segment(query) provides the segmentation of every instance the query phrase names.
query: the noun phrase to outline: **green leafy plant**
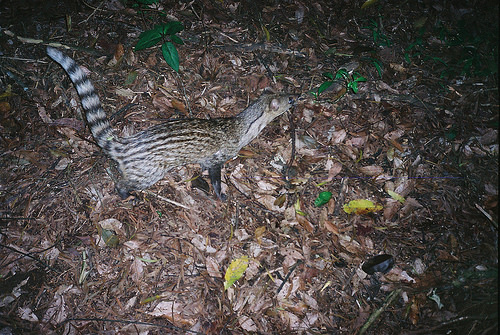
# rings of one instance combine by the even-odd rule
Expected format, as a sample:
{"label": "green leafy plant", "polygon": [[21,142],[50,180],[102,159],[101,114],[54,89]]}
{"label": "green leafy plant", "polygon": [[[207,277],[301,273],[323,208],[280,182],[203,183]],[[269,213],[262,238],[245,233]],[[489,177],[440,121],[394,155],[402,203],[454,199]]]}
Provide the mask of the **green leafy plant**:
{"label": "green leafy plant", "polygon": [[369,25],[363,28],[368,29],[372,32],[373,39],[375,43],[381,46],[391,46],[392,44],[391,40],[382,32],[382,28],[379,25],[375,20],[371,19]]}
{"label": "green leafy plant", "polygon": [[425,27],[421,27],[423,28],[420,28],[416,38],[409,46],[405,48],[404,57],[407,62],[407,63],[411,64],[411,57],[417,57],[421,55],[422,54],[421,49],[423,45],[423,36],[425,32]]}
{"label": "green leafy plant", "polygon": [[367,61],[371,62],[371,63],[375,68],[379,76],[382,78],[383,70],[381,61],[372,57],[363,57],[360,59]]}
{"label": "green leafy plant", "polygon": [[157,4],[160,1],[158,0],[135,0],[133,5],[131,6],[134,7],[139,7],[145,5]]}
{"label": "green leafy plant", "polygon": [[135,47],[136,52],[153,46],[161,42],[161,48],[163,56],[168,65],[178,73],[179,67],[179,58],[177,50],[174,43],[181,45],[185,43],[176,34],[184,29],[183,24],[177,21],[172,21],[164,24],[156,25],[153,29],[144,32],[139,36],[139,40]]}
{"label": "green leafy plant", "polygon": [[[159,0],[133,0],[131,5],[129,6],[132,8],[136,10],[138,14],[148,15],[146,14],[151,11],[151,9],[155,7],[159,4]],[[160,11],[157,11],[154,13],[164,17],[166,14]]]}
{"label": "green leafy plant", "polygon": [[321,93],[328,89],[333,83],[343,80],[345,83],[347,90],[351,90],[354,94],[358,92],[358,83],[366,81],[366,78],[362,77],[358,72],[354,72],[351,76],[346,69],[342,68],[336,72],[335,76],[330,72],[326,72],[322,75],[331,80],[323,82],[318,89],[317,92],[312,92],[313,96],[317,99]]}
{"label": "green leafy plant", "polygon": [[[477,33],[475,29],[470,29],[470,23],[462,20],[449,27],[440,21],[432,29],[427,29],[426,26],[419,28],[415,40],[406,47],[404,55],[406,62],[410,64],[418,60],[432,64],[434,70],[439,70],[440,77],[446,79],[454,78],[458,76],[488,76],[498,73],[498,32],[494,29]],[[438,39],[444,47],[440,50],[424,41],[432,39],[423,39],[424,34],[430,34]]]}

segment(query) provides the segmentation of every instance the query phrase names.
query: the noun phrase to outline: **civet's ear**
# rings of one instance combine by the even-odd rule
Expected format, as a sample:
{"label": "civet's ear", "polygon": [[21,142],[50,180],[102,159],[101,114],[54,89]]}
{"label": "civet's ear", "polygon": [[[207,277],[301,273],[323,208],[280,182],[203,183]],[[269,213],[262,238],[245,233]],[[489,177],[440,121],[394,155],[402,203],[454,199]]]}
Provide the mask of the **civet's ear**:
{"label": "civet's ear", "polygon": [[262,95],[263,94],[277,94],[277,92],[273,89],[271,87],[268,87],[264,88]]}
{"label": "civet's ear", "polygon": [[278,110],[280,106],[280,104],[278,100],[279,99],[274,98],[274,100],[273,98],[269,104],[270,111],[271,110]]}

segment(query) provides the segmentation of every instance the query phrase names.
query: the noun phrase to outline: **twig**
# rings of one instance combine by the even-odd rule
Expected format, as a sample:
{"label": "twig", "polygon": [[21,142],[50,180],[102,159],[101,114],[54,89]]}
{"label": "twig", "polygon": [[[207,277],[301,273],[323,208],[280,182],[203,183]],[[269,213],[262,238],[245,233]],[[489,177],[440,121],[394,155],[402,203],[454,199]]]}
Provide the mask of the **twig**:
{"label": "twig", "polygon": [[79,23],[80,24],[87,22],[91,17],[95,15],[95,14],[98,10],[102,10],[100,8],[104,3],[105,2],[104,0],[96,7],[94,7],[90,5],[84,1],[83,2],[85,5],[89,7],[94,9],[92,13],[84,20]]}
{"label": "twig", "polygon": [[156,327],[160,328],[164,328],[171,329],[188,333],[197,334],[203,334],[203,333],[188,329],[177,327],[173,325],[164,325],[152,323],[133,320],[118,320],[99,318],[69,318],[57,324],[58,328],[67,323],[73,321],[90,321],[105,322],[116,323],[129,324],[144,325]]}
{"label": "twig", "polygon": [[187,108],[189,112],[189,117],[193,117],[193,114],[189,103],[189,99],[186,92],[185,86],[179,74],[179,73],[176,72],[177,77],[178,81],[178,83],[180,83],[185,101],[186,103]]}
{"label": "twig", "polygon": [[348,177],[343,177],[341,181],[341,189],[338,195],[334,210],[334,216],[338,216],[342,205],[344,203],[344,199],[347,187]]}
{"label": "twig", "polygon": [[[0,245],[0,246],[20,254],[24,256],[32,259],[44,267],[57,273],[61,273],[62,272],[54,268],[42,261],[36,258],[30,254],[23,252],[7,245],[1,244]],[[45,249],[41,250],[35,253],[38,253],[46,251],[54,247],[56,245],[55,244]],[[20,258],[13,260],[10,262],[6,264],[2,264],[4,268],[5,267],[13,262],[14,262],[23,257],[20,257]]]}
{"label": "twig", "polygon": [[169,203],[180,207],[188,210],[192,210],[192,209],[180,203],[161,196],[150,191],[145,191],[147,194],[152,195],[163,201],[165,201]]}
{"label": "twig", "polygon": [[486,212],[483,208],[476,203],[475,206],[483,215],[487,217],[495,228],[498,229],[498,223],[494,220],[490,214]]}
{"label": "twig", "polygon": [[274,84],[276,81],[276,79],[273,73],[268,64],[264,60],[261,56],[260,52],[257,50],[255,50],[254,53],[257,58],[262,66],[265,68],[268,76],[273,82]]}
{"label": "twig", "polygon": [[101,53],[95,50],[81,47],[73,46],[66,45],[58,42],[49,42],[45,40],[29,38],[25,37],[19,36],[9,30],[2,30],[8,36],[16,39],[23,43],[36,44],[41,44],[51,46],[57,48],[69,50],[73,50],[82,51],[94,55],[102,55]]}
{"label": "twig", "polygon": [[290,126],[291,148],[291,154],[289,162],[288,162],[286,171],[285,176],[286,181],[289,182],[290,178],[290,170],[295,158],[295,153],[296,149],[295,138],[296,137],[295,130],[295,125],[293,121],[293,117],[292,113],[288,112],[288,114],[289,122]]}
{"label": "twig", "polygon": [[109,119],[112,120],[117,116],[125,112],[131,108],[137,106],[139,106],[139,104],[134,103],[130,103],[128,104],[117,111],[110,116]]}
{"label": "twig", "polygon": [[393,291],[392,291],[386,299],[383,305],[378,309],[373,312],[358,333],[358,335],[360,335],[364,334],[373,323],[378,319],[382,312],[384,312],[400,295],[402,291],[402,289],[397,289]]}
{"label": "twig", "polygon": [[5,59],[19,61],[25,62],[42,63],[47,63],[49,62],[38,60],[39,59],[22,58],[18,57],[0,56],[0,59]]}
{"label": "twig", "polygon": [[302,264],[302,260],[298,260],[290,269],[285,277],[282,281],[282,282],[277,291],[277,294],[279,294],[279,293],[295,269],[299,264]]}

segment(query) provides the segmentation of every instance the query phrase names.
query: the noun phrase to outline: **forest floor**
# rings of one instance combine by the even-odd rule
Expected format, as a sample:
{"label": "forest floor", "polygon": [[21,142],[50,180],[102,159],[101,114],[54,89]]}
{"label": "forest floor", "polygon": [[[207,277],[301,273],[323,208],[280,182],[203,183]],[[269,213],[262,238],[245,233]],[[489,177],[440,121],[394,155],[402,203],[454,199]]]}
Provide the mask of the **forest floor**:
{"label": "forest floor", "polygon": [[[111,1],[8,1],[0,3],[0,334],[442,334],[498,334],[498,1],[373,1],[364,7],[362,1],[148,1]],[[65,72],[44,53],[47,44],[59,47],[85,69],[98,91],[105,110],[118,134],[130,134],[171,119],[234,116],[268,88],[300,95],[297,106],[268,125],[259,136],[224,166],[222,179],[227,201],[218,200],[198,165],[176,167],[150,189],[134,193],[134,199],[122,200],[114,190],[115,164],[96,145],[82,117],[80,99]],[[133,49],[157,24],[181,28],[151,48]],[[178,73],[165,62],[160,44],[172,40],[167,55],[178,53]],[[229,264],[241,266],[242,275]],[[322,205],[315,199],[327,197]]]}

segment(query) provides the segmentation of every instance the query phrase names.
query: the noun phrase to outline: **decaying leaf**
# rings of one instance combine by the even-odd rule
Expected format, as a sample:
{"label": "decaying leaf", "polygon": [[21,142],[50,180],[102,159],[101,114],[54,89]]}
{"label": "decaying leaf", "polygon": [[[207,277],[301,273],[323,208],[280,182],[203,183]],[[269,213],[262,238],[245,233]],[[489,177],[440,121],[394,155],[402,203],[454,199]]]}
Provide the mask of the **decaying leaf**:
{"label": "decaying leaf", "polygon": [[249,259],[247,256],[243,256],[234,260],[233,260],[226,271],[224,278],[225,278],[224,287],[226,290],[234,284],[243,274],[247,268],[249,263]]}
{"label": "decaying leaf", "polygon": [[377,176],[383,174],[383,169],[381,166],[377,166],[371,165],[373,166],[368,166],[360,167],[359,170],[362,174],[369,176]]}
{"label": "decaying leaf", "polygon": [[206,257],[206,265],[207,271],[211,277],[221,278],[222,276],[219,270],[219,265],[215,258],[208,256],[210,257]]}
{"label": "decaying leaf", "polygon": [[301,215],[297,214],[296,213],[296,218],[300,225],[310,233],[314,233],[315,228],[314,227],[310,221],[305,217]]}
{"label": "decaying leaf", "polygon": [[364,199],[360,199],[358,200],[353,200],[343,206],[344,211],[349,214],[353,214],[352,213],[360,215],[361,214],[366,214],[382,210],[383,207],[381,205],[377,205],[372,202],[372,201]]}
{"label": "decaying leaf", "polygon": [[266,230],[266,226],[259,226],[255,231],[255,237],[259,244],[261,243],[263,235],[265,234]]}
{"label": "decaying leaf", "polygon": [[398,194],[393,191],[389,190],[387,190],[387,193],[394,199],[398,201],[403,204],[404,204],[405,200],[406,199],[402,196]]}

